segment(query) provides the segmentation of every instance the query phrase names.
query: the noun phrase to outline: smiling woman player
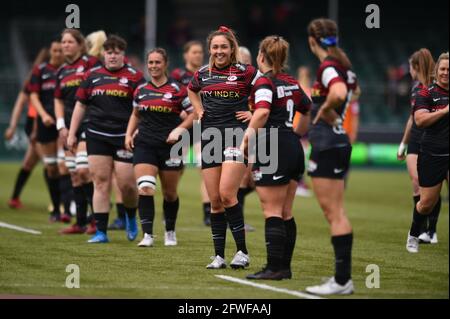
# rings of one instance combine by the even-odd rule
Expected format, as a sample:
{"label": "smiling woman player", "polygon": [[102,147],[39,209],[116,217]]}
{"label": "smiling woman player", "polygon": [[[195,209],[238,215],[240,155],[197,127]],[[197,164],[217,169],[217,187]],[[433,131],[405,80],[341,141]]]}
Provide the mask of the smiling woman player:
{"label": "smiling woman player", "polygon": [[[171,77],[187,87],[192,79],[194,73],[200,69],[204,62],[204,52],[202,42],[194,40],[186,43],[183,48],[183,58],[185,62],[185,65],[184,69],[179,68],[175,69],[171,72]],[[201,180],[200,189],[202,201],[203,215],[203,221],[206,226],[210,226],[210,218],[211,206],[210,202],[203,178]],[[196,157],[196,163],[199,168],[201,165],[201,150],[200,141],[194,141],[193,136],[193,127],[188,131],[191,137],[190,141]]]}
{"label": "smiling woman player", "polygon": [[[165,246],[177,246],[177,240],[175,230],[176,222],[180,203],[177,190],[183,167],[183,163],[180,157],[171,156],[172,145],[177,142],[184,131],[192,126],[193,119],[192,106],[187,96],[186,88],[176,81],[167,77],[168,59],[166,51],[161,48],[156,48],[147,53],[147,64],[149,73],[151,77],[151,81],[138,87],[134,95],[134,109],[128,124],[125,144],[128,150],[134,152],[134,170],[139,192],[139,198],[138,202],[140,219],[144,237],[138,245],[140,247],[150,247],[154,245],[153,226],[155,211],[154,200],[157,174],[160,178],[164,200],[163,207],[166,231],[165,232]],[[184,111],[189,115],[182,121],[179,114]],[[134,137],[137,128],[139,133]]]}
{"label": "smiling woman player", "polygon": [[[229,265],[233,268],[243,268],[248,266],[250,260],[246,245],[243,213],[237,198],[238,189],[246,170],[246,164],[239,149],[242,137],[231,138],[228,142],[225,138],[225,129],[245,130],[247,125],[238,118],[238,112],[248,110],[248,97],[252,87],[260,74],[253,66],[241,64],[239,57],[238,44],[233,31],[226,27],[220,27],[218,31],[214,31],[208,36],[207,45],[210,54],[209,65],[202,67],[194,76],[189,86],[189,97],[195,110],[197,118],[201,121],[202,131],[202,173],[211,203],[211,224],[215,253],[214,261],[208,265],[207,269],[218,269],[226,267],[225,256],[225,247],[227,224],[229,224],[237,247],[237,252]],[[220,132],[220,137],[215,134],[208,136],[208,131]],[[210,143],[214,145],[212,151]]]}
{"label": "smiling woman player", "polygon": [[432,213],[434,208],[438,203],[443,181],[448,178],[449,168],[449,58],[448,52],[442,54],[438,59],[435,69],[435,82],[428,87],[420,90],[415,101],[414,110],[414,119],[418,127],[424,129],[424,133],[421,140],[421,145],[417,161],[417,167],[420,190],[420,199],[415,206],[412,223],[405,248],[411,253],[417,253],[419,248],[419,238],[421,227],[428,215]]}

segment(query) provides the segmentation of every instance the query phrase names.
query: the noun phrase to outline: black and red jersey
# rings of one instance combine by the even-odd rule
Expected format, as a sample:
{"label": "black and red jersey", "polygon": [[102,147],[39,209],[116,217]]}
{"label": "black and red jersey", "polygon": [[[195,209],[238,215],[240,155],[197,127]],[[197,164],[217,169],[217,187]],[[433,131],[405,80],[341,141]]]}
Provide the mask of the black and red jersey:
{"label": "black and red jersey", "polygon": [[261,74],[256,68],[250,65],[238,64],[233,64],[222,69],[213,68],[210,73],[209,66],[205,66],[196,72],[192,80],[189,85],[190,90],[201,93],[202,102],[204,110],[204,114],[202,120],[202,126],[206,127],[229,128],[240,127],[244,128],[248,125],[236,119],[236,111],[249,111],[248,100],[252,87]]}
{"label": "black and red jersey", "polygon": [[[421,142],[421,151],[433,155],[449,155],[449,115],[447,114],[430,126],[424,128],[424,133]],[[449,102],[449,92],[435,83],[426,88],[424,88],[419,91],[416,97],[414,107],[414,112],[421,110],[425,110],[429,112],[435,112],[448,106]]]}
{"label": "black and red jersey", "polygon": [[194,75],[194,73],[186,69],[178,68],[176,68],[171,72],[170,77],[175,80],[179,82],[184,86],[187,87],[192,79]]}
{"label": "black and red jersey", "polygon": [[321,106],[326,100],[331,86],[336,83],[340,82],[346,85],[348,92],[347,99],[341,105],[334,109],[341,118],[343,122],[336,126],[329,125],[326,121],[320,120],[316,124],[311,126],[309,133],[309,139],[313,147],[319,151],[337,147],[342,147],[350,145],[349,139],[342,126],[344,120],[347,105],[351,98],[352,93],[357,89],[357,81],[355,73],[350,69],[345,67],[335,58],[328,56],[321,63],[317,72],[316,80],[311,90],[311,98],[313,103],[311,111],[311,119],[314,119]]}
{"label": "black and red jersey", "polygon": [[281,132],[293,132],[293,119],[296,111],[306,115],[309,111],[312,103],[310,99],[300,87],[296,79],[287,74],[280,74],[273,76],[269,73],[257,79],[252,91],[251,98],[251,102],[255,110],[265,108],[270,110],[269,117],[264,128],[276,128]]}
{"label": "black and red jersey", "polygon": [[134,107],[138,109],[139,113],[138,136],[139,140],[150,145],[158,145],[165,144],[169,134],[175,128],[181,124],[180,112],[185,111],[192,114],[193,109],[187,94],[187,89],[178,82],[170,78],[166,83],[158,87],[151,82],[142,85],[137,88],[134,94]]}
{"label": "black and red jersey", "polygon": [[[423,129],[419,128],[416,124],[413,116],[413,121],[410,132],[410,136],[409,141],[411,142],[415,142],[420,143],[421,138],[423,133]],[[425,89],[426,89],[426,86],[419,82],[415,82],[417,83],[414,83],[411,92],[411,114],[413,115],[414,111],[414,107],[417,96],[420,90]]]}
{"label": "black and red jersey", "polygon": [[47,62],[41,64],[34,67],[32,73],[31,78],[28,85],[28,91],[31,93],[35,93],[39,94],[39,98],[42,105],[47,113],[54,117],[54,93],[56,86],[56,76],[58,69],[54,66]]}
{"label": "black and red jersey", "polygon": [[76,101],[75,97],[78,87],[81,85],[85,72],[96,66],[101,66],[101,61],[94,57],[86,55],[83,55],[72,63],[66,63],[62,65],[57,74],[56,85],[54,97],[62,100],[64,104],[64,108],[65,122],[67,127],[69,126],[75,105]]}
{"label": "black and red jersey", "polygon": [[88,123],[87,128],[90,132],[107,136],[123,136],[125,135],[129,119],[133,109],[133,94],[137,87],[146,82],[141,72],[127,65],[125,65],[118,70],[112,71],[102,66],[95,67],[85,73],[84,79],[77,91],[75,99],[87,106],[87,113]]}

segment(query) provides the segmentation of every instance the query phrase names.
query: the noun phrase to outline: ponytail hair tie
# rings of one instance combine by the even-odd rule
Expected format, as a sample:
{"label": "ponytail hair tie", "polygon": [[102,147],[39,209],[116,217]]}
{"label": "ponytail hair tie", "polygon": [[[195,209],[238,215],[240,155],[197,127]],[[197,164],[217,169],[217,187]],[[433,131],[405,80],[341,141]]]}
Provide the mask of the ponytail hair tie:
{"label": "ponytail hair tie", "polygon": [[320,38],[320,40],[321,44],[325,47],[328,47],[337,46],[338,42],[338,38],[335,36],[327,36],[329,37],[324,37]]}
{"label": "ponytail hair tie", "polygon": [[229,33],[230,31],[230,29],[228,27],[224,26],[220,26],[218,30],[219,31],[225,33]]}

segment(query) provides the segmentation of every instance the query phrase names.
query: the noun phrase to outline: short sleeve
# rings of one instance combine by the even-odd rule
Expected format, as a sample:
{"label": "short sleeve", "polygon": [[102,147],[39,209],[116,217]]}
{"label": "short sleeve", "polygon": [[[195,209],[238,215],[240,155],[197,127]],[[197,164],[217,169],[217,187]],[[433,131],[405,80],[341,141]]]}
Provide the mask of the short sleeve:
{"label": "short sleeve", "polygon": [[188,86],[188,89],[192,91],[197,93],[198,92],[201,90],[201,87],[199,79],[200,76],[198,71],[196,71],[190,82]]}
{"label": "short sleeve", "polygon": [[57,72],[56,79],[56,84],[54,92],[54,98],[61,99],[62,99],[61,84],[61,69]]}
{"label": "short sleeve", "polygon": [[254,108],[255,110],[263,108],[270,109],[273,101],[273,89],[271,81],[266,77],[259,77],[255,83],[253,89],[253,96],[252,100],[254,101]]}
{"label": "short sleeve", "polygon": [[297,105],[297,106],[296,110],[304,115],[308,113],[310,110],[312,105],[312,101],[311,100],[299,85],[299,89],[300,97],[299,102]]}
{"label": "short sleeve", "polygon": [[39,66],[35,66],[33,69],[31,77],[27,87],[27,89],[29,92],[30,93],[39,93],[41,88],[41,69]]}
{"label": "short sleeve", "polygon": [[91,82],[89,77],[85,77],[81,83],[79,88],[77,89],[76,96],[76,100],[84,104],[84,105],[88,105],[91,98],[91,90],[92,92],[91,86]]}
{"label": "short sleeve", "polygon": [[429,89],[425,88],[423,89],[422,89],[417,93],[416,98],[414,103],[414,107],[413,112],[415,112],[419,110],[424,110],[431,111],[431,107],[430,98],[430,94]]}
{"label": "short sleeve", "polygon": [[181,91],[180,89],[181,104],[182,110],[183,110],[189,114],[193,112],[193,107],[188,96],[187,89],[184,87],[182,87]]}
{"label": "short sleeve", "polygon": [[328,66],[322,71],[321,80],[322,85],[326,88],[330,88],[332,84],[339,82],[344,82],[345,84],[345,80],[340,76],[335,67],[331,66]]}

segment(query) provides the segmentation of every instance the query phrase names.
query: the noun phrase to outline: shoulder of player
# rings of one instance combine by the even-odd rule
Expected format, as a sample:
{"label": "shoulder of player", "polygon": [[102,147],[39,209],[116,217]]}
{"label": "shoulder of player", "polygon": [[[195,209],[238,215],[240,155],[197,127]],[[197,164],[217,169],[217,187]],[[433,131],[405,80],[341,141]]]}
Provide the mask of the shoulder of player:
{"label": "shoulder of player", "polygon": [[231,67],[236,69],[240,72],[245,73],[250,73],[252,74],[256,72],[257,71],[256,67],[253,66],[248,64],[238,63],[236,63],[231,66]]}
{"label": "shoulder of player", "polygon": [[127,64],[125,67],[125,72],[134,80],[138,81],[142,78],[144,77],[144,73],[139,70]]}
{"label": "shoulder of player", "polygon": [[209,71],[209,64],[207,64],[203,66],[194,74],[199,74],[204,73]]}
{"label": "shoulder of player", "polygon": [[101,65],[92,68],[86,71],[84,75],[84,79],[91,79],[94,77],[108,73],[106,69]]}
{"label": "shoulder of player", "polygon": [[81,59],[82,59],[84,63],[86,63],[92,67],[94,67],[100,64],[101,63],[99,59],[97,57],[85,54],[84,54]]}
{"label": "shoulder of player", "polygon": [[170,77],[175,79],[179,81],[183,76],[186,72],[186,71],[181,68],[175,68],[175,70],[174,68],[170,74]]}
{"label": "shoulder of player", "polygon": [[432,93],[436,88],[435,84],[434,83],[428,86],[429,87],[424,86],[419,89],[417,89],[416,94],[417,97],[428,98],[430,98],[432,94]]}
{"label": "shoulder of player", "polygon": [[178,81],[172,78],[169,78],[167,84],[168,85],[172,87],[175,91],[177,93],[186,91],[186,89],[184,85]]}
{"label": "shoulder of player", "polygon": [[48,65],[50,63],[46,62],[44,62],[34,67],[36,69],[41,71],[45,69]]}
{"label": "shoulder of player", "polygon": [[318,75],[320,76],[325,70],[329,68],[333,68],[337,72],[341,74],[345,73],[347,71],[345,67],[335,59],[330,57],[327,57],[320,65],[318,71]]}
{"label": "shoulder of player", "polygon": [[152,90],[153,86],[149,82],[145,81],[147,82],[143,83],[136,87],[136,89],[134,91],[134,96],[137,96],[144,93],[146,91]]}
{"label": "shoulder of player", "polygon": [[272,78],[265,74],[262,74],[256,81],[254,85],[254,86],[257,90],[258,87],[265,86],[269,86],[273,88],[275,86]]}

